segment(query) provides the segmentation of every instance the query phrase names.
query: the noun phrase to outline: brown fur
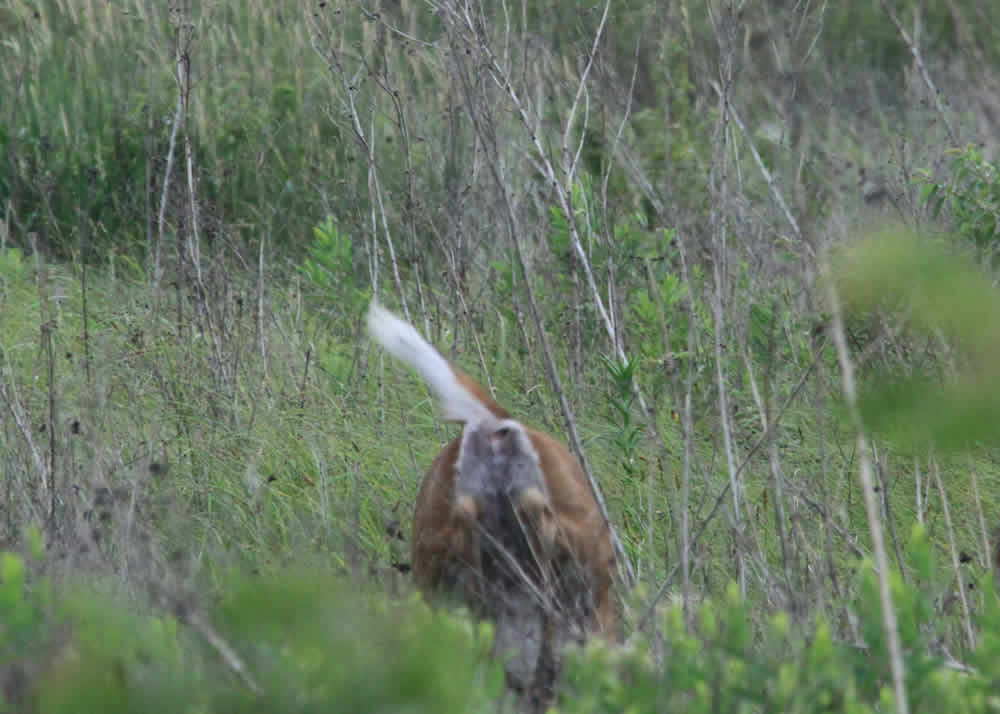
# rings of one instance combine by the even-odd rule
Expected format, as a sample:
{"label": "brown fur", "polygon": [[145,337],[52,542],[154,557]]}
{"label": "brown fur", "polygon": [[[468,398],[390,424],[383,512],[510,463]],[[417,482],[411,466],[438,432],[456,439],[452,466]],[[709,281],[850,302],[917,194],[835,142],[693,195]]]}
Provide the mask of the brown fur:
{"label": "brown fur", "polygon": [[452,369],[457,379],[465,389],[472,393],[480,402],[486,406],[493,415],[499,419],[507,419],[512,418],[511,414],[494,400],[483,386],[466,372],[452,363],[450,363]]}
{"label": "brown fur", "polygon": [[580,465],[563,443],[516,420],[486,392],[478,382],[446,360],[413,327],[372,301],[367,322],[372,335],[388,352],[415,369],[438,399],[445,419],[465,425],[461,433],[442,449],[425,475],[415,504],[412,544],[412,569],[416,585],[429,596],[443,595],[468,607],[474,615],[494,623],[494,652],[503,655],[506,684],[525,712],[541,712],[552,699],[561,667],[563,645],[572,640],[581,643],[592,633],[618,640],[611,588],[615,564],[611,534]]}
{"label": "brown fur", "polygon": [[[544,433],[525,426],[528,435],[538,454],[556,522],[556,542],[572,555],[594,581],[594,617],[587,625],[587,630],[617,640],[616,623],[611,590],[615,560],[610,535],[584,473],[577,460],[564,444]],[[462,437],[458,435],[444,447],[428,470],[418,494],[414,512],[412,547],[413,576],[419,588],[427,592],[435,592],[441,588],[446,575],[478,562],[477,542],[469,533],[465,520],[453,510],[453,495],[456,478],[455,465]],[[481,400],[497,418],[511,418],[509,412],[493,400],[481,385],[466,373],[452,366],[460,382]]]}

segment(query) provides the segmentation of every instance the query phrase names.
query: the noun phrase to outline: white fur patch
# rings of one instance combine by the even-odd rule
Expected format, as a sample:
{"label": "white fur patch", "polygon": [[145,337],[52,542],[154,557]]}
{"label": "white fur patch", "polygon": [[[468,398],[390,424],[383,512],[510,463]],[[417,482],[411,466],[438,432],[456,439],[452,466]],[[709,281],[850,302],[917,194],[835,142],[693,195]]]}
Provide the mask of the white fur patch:
{"label": "white fur patch", "polygon": [[467,423],[475,423],[493,416],[488,408],[459,382],[446,359],[417,332],[415,328],[378,304],[377,299],[372,299],[368,315],[368,328],[371,335],[387,352],[415,369],[438,399],[446,420]]}
{"label": "white fur patch", "polygon": [[499,421],[497,429],[505,427],[515,431],[519,450],[524,454],[528,456],[535,465],[539,465],[539,456],[524,427],[520,422],[512,419],[508,419]]}

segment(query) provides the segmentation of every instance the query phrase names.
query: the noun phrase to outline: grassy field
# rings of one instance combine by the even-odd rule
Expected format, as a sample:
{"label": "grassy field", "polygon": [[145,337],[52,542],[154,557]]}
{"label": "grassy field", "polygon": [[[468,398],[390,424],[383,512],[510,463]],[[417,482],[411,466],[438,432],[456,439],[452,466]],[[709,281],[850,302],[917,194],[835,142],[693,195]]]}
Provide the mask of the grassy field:
{"label": "grassy field", "polygon": [[[825,631],[841,665],[863,679],[859,651],[882,653],[869,563],[877,561],[861,478],[864,460],[842,391],[844,355],[858,372],[863,432],[871,445],[873,492],[903,619],[920,623],[910,649],[965,663],[988,659],[991,601],[979,583],[992,572],[993,531],[1000,515],[1000,472],[995,457],[992,301],[1000,194],[992,120],[1000,91],[969,68],[996,66],[995,10],[955,1],[947,13],[905,1],[895,9],[804,7],[765,2],[741,15],[726,3],[635,4],[597,5],[564,24],[544,8],[509,4],[470,24],[453,3],[252,2],[233,7],[51,1],[0,8],[0,383],[0,530],[2,603],[22,624],[1,633],[0,679],[8,706],[61,712],[76,699],[99,711],[393,711],[486,711],[500,688],[476,625],[414,605],[408,572],[410,523],[419,480],[442,445],[456,434],[414,374],[373,348],[364,329],[365,309],[375,293],[478,379],[524,422],[568,438],[553,367],[638,582],[619,589],[625,635],[635,634],[641,614],[681,593],[687,541],[691,595],[712,600],[727,633],[746,621],[749,682],[755,662],[782,692],[781,652],[805,658]],[[625,656],[626,680],[588,675],[619,656],[599,651],[571,668],[567,711],[615,711],[640,666]],[[898,255],[868,247],[836,274],[845,311],[843,352],[820,272],[829,246],[850,246],[889,220],[910,240]],[[663,612],[656,628],[643,628],[659,672],[648,687],[681,686],[658,637],[683,648],[712,640],[715,624],[686,613],[677,631]],[[875,667],[858,697],[888,708],[889,669]],[[920,701],[921,663],[908,660],[914,711]],[[134,683],[121,689],[85,681],[95,672]],[[28,694],[41,682],[61,684],[41,699]],[[786,710],[820,711],[808,696]],[[650,693],[636,711],[667,706]],[[703,654],[725,670],[725,648]],[[395,700],[385,682],[406,682]]]}

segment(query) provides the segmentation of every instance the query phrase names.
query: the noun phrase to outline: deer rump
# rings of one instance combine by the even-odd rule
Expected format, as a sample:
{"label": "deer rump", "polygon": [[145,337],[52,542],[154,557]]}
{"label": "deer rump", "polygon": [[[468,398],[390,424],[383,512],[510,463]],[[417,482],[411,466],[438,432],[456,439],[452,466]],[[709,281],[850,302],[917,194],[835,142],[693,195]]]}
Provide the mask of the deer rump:
{"label": "deer rump", "polygon": [[[604,629],[598,610],[601,590],[600,576],[562,534],[541,461],[540,451],[534,442],[551,446],[547,437],[508,420],[489,420],[466,426],[461,435],[446,446],[426,475],[415,505],[412,548],[413,575],[420,588],[465,604],[473,615],[494,622],[496,651],[504,658],[508,687],[529,699],[547,699],[561,666],[559,654],[566,641],[582,642],[589,632]],[[601,531],[596,522],[591,533]]]}
{"label": "deer rump", "polygon": [[569,641],[583,642],[590,633],[613,635],[614,620],[610,590],[614,559],[609,533],[579,463],[562,443],[513,419],[474,379],[449,363],[410,326],[373,302],[369,317],[370,333],[392,354],[415,367],[438,398],[447,420],[464,424],[463,432],[443,448],[424,477],[415,505],[411,549],[413,576],[418,587],[432,597],[450,599],[466,606],[472,614],[494,623],[496,653],[504,658],[507,686],[519,696],[526,710],[541,710],[546,705],[561,667],[560,650]]}

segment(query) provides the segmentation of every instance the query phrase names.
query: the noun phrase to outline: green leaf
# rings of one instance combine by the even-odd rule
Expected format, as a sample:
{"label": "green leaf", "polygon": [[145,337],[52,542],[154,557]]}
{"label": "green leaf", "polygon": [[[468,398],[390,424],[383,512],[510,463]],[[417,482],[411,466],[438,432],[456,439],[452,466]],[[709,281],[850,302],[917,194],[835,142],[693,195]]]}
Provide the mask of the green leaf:
{"label": "green leaf", "polygon": [[938,195],[936,200],[932,209],[932,216],[936,219],[939,217],[945,200],[947,198],[947,194],[942,193]]}
{"label": "green leaf", "polygon": [[36,525],[32,524],[27,530],[27,539],[29,550],[33,559],[38,561],[42,560],[44,556],[45,548],[41,529]]}
{"label": "green leaf", "polygon": [[921,188],[919,194],[919,203],[923,204],[927,204],[929,200],[935,196],[939,189],[939,185],[935,183],[925,183]]}
{"label": "green leaf", "polygon": [[3,551],[0,555],[0,610],[14,607],[23,600],[25,569],[24,561],[18,554]]}

